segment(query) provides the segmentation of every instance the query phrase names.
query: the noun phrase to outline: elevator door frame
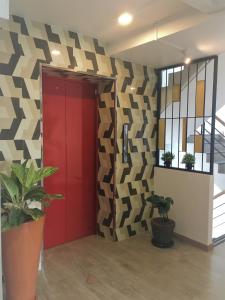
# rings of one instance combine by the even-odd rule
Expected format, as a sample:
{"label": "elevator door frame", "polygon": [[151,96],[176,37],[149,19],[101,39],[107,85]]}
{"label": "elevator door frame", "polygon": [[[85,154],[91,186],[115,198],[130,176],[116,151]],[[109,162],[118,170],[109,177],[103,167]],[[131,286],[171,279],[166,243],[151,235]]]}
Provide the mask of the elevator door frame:
{"label": "elevator door frame", "polygon": [[[114,77],[98,75],[99,74],[93,74],[89,72],[77,72],[70,69],[59,67],[49,66],[48,64],[40,63],[40,80],[41,102],[41,117],[40,115],[41,123],[41,166],[43,167],[44,156],[43,151],[43,102],[42,73],[48,73],[52,76],[71,79],[78,80],[86,79],[92,82],[100,83],[108,81],[109,82],[113,82],[115,93],[114,100],[114,130],[116,127],[117,121],[117,115],[116,111],[117,105],[116,106],[117,100],[116,102],[117,96],[117,79]],[[44,270],[44,257],[43,253],[44,251],[43,247],[42,247],[39,270]],[[115,172],[113,176],[114,193],[113,197],[115,200],[115,182],[116,184]],[[114,169],[115,171],[116,155],[116,150],[114,146]],[[115,211],[113,211],[113,228],[115,224]],[[98,164],[96,164],[96,186],[97,184],[97,180]],[[117,138],[117,133],[115,129],[114,132],[114,140],[118,139]],[[97,206],[98,204],[98,200],[97,187],[96,192]],[[96,146],[96,157],[98,154],[98,150]],[[96,95],[96,101],[98,101],[98,95]],[[97,124],[98,122],[98,113],[97,115]],[[97,113],[98,111],[98,103],[97,105]],[[96,219],[96,227],[97,225],[97,217]],[[97,136],[96,138],[96,145],[97,143]],[[43,186],[43,181],[42,184]]]}

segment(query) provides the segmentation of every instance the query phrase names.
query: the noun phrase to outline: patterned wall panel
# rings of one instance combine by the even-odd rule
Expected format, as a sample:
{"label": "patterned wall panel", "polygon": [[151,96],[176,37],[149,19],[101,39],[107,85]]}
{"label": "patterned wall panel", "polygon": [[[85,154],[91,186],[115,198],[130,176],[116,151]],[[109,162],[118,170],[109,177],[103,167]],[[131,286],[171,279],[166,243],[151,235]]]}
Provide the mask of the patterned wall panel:
{"label": "patterned wall panel", "polygon": [[108,83],[102,83],[99,87],[98,112],[98,181],[98,196],[99,200],[98,227],[98,234],[105,237],[112,238],[114,237],[114,218],[115,212],[114,201],[115,167],[115,156],[114,152],[115,138],[115,83],[116,82],[112,81]]}
{"label": "patterned wall panel", "polygon": [[[101,88],[99,100],[98,155],[98,188],[99,200],[98,231],[101,236],[112,237],[117,240],[121,240],[135,234],[141,229],[148,229],[149,209],[145,201],[153,187],[153,169],[156,137],[155,126],[156,122],[155,117],[155,91],[156,77],[154,71],[150,68],[123,61],[107,56],[104,46],[97,40],[74,32],[64,30],[53,25],[43,24],[16,16],[12,16],[10,21],[0,20],[0,160],[0,170],[7,170],[11,161],[33,160],[39,167],[41,163],[41,97],[40,64],[64,68],[73,71],[112,77],[116,78],[116,91],[113,86],[106,85]],[[127,164],[122,164],[122,128],[124,123],[129,123],[129,160]],[[54,49],[60,50],[61,55],[55,56],[50,52]]]}
{"label": "patterned wall panel", "polygon": [[[148,229],[150,225],[149,214],[149,204],[146,203],[146,199],[150,194],[153,189],[153,166],[155,162],[156,112],[156,101],[155,78],[155,74],[145,67],[142,69],[144,74],[136,75],[132,63],[124,63],[125,67],[129,70],[129,77],[125,78],[121,89],[117,95],[117,143],[116,166],[116,191],[115,195],[116,211],[116,217],[115,236],[117,240],[122,240],[128,236],[136,235],[139,231]],[[125,123],[129,124],[128,139],[128,163],[122,163],[122,148],[123,142],[122,138],[123,126]]]}

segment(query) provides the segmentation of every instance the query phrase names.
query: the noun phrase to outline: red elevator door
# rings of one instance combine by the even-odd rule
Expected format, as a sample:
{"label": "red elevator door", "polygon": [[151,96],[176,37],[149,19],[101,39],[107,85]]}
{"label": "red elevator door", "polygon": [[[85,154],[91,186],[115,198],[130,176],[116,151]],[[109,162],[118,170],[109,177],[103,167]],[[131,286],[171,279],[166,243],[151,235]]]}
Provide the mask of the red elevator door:
{"label": "red elevator door", "polygon": [[53,247],[86,236],[96,233],[96,99],[95,92],[96,86],[90,83],[76,80],[56,78],[43,75],[43,137],[44,165],[55,166],[59,168],[58,172],[45,180],[44,185],[47,191],[53,193],[61,193],[65,196],[63,200],[55,200],[47,210],[44,238],[44,244],[45,248]]}

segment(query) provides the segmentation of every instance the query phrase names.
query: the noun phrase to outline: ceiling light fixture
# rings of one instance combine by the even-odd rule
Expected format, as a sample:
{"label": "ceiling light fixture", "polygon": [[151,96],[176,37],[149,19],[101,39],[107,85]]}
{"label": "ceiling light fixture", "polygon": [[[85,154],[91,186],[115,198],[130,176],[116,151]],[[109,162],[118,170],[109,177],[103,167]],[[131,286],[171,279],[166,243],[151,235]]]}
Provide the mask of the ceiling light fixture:
{"label": "ceiling light fixture", "polygon": [[186,63],[184,64],[190,64],[191,60],[191,58],[190,57],[186,57],[184,62]]}
{"label": "ceiling light fixture", "polygon": [[133,87],[130,87],[131,90],[135,90],[137,88]]}
{"label": "ceiling light fixture", "polygon": [[122,26],[124,26],[128,25],[133,21],[133,17],[130,13],[126,12],[122,14],[121,14],[118,19],[118,23]]}
{"label": "ceiling light fixture", "polygon": [[52,55],[57,56],[58,56],[62,53],[58,50],[56,49],[54,49],[51,51]]}

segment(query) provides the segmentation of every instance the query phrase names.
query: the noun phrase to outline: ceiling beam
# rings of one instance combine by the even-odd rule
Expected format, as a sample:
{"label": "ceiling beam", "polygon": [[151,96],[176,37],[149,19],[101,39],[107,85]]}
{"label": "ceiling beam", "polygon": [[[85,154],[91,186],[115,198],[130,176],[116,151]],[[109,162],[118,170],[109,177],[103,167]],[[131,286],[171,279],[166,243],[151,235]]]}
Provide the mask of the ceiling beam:
{"label": "ceiling beam", "polygon": [[186,13],[180,14],[175,18],[168,20],[163,23],[156,25],[149,30],[142,33],[136,35],[125,40],[108,45],[107,50],[109,55],[114,55],[120,53],[129,49],[133,48],[161,39],[165,37],[176,33],[190,28],[198,25],[206,21],[210,16],[197,12],[195,13]]}
{"label": "ceiling beam", "polygon": [[190,6],[200,11],[200,12],[208,14],[218,12],[225,8],[225,1],[223,0],[181,0],[181,1]]}

